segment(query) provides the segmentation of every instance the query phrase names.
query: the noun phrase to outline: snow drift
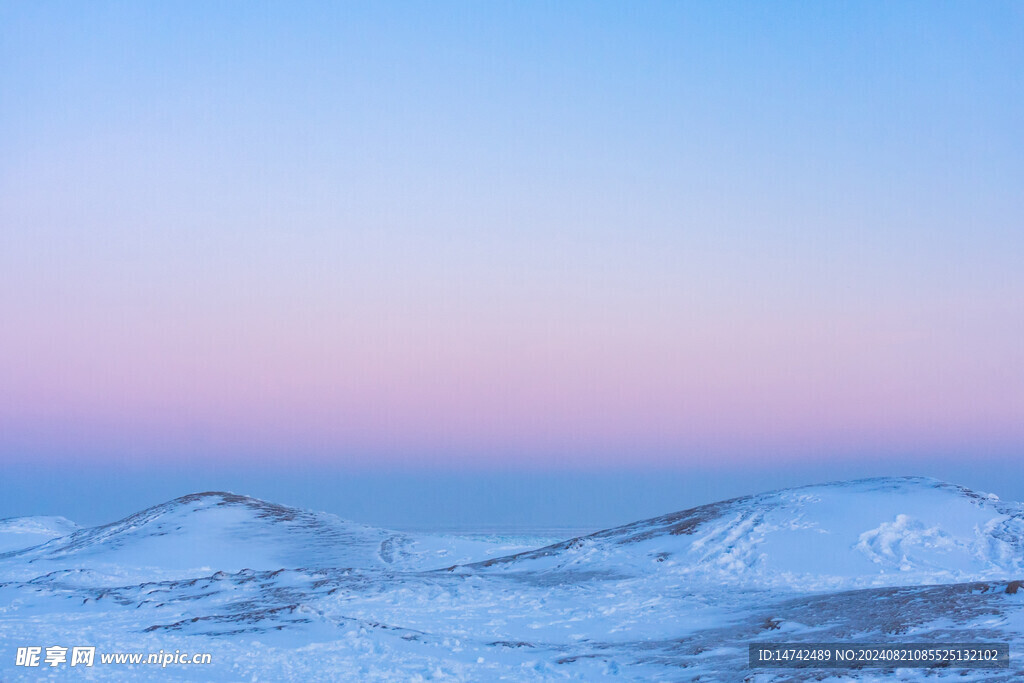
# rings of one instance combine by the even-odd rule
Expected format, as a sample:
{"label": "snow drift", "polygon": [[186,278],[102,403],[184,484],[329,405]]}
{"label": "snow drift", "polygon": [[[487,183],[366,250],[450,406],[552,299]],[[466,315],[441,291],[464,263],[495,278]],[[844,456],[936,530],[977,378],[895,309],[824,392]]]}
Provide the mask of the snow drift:
{"label": "snow drift", "polygon": [[57,516],[31,516],[0,519],[0,553],[10,552],[25,549],[71,533],[79,528],[77,524],[63,517]]}

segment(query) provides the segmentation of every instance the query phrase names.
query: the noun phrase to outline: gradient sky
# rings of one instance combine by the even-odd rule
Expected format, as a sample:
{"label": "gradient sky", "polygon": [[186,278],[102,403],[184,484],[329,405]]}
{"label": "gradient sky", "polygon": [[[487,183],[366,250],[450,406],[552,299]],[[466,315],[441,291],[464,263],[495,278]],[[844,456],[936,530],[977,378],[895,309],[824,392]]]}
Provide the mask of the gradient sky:
{"label": "gradient sky", "polygon": [[1024,3],[918,2],[579,2],[16,2],[0,0],[0,463],[310,463],[359,467],[659,467],[966,455],[980,462],[1017,457],[1024,447]]}

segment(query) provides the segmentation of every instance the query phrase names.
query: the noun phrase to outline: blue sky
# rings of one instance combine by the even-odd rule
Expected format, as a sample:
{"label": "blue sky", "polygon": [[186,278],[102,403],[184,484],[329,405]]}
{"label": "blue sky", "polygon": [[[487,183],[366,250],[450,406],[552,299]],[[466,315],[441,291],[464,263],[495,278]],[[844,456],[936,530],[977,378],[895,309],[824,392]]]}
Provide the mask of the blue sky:
{"label": "blue sky", "polygon": [[325,467],[332,471],[569,472],[785,469],[794,481],[814,476],[822,459],[844,469],[887,474],[895,458],[920,471],[952,459],[971,458],[993,478],[1024,447],[1024,194],[1024,11],[1019,3],[172,3],[0,3],[0,360],[0,463],[49,471],[66,467],[179,469],[212,462],[226,468]]}

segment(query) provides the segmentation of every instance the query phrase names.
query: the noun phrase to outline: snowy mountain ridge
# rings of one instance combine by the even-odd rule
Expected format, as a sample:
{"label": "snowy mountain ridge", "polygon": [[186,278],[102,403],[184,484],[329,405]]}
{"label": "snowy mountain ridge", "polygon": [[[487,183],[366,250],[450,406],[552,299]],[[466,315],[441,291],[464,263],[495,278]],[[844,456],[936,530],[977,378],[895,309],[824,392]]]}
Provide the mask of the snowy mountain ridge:
{"label": "snowy mountain ridge", "polygon": [[229,492],[203,492],[184,496],[144,509],[116,522],[84,529],[68,522],[63,534],[52,518],[18,518],[18,528],[50,528],[54,531],[32,543],[13,543],[14,549],[0,553],[0,569],[23,577],[73,565],[75,574],[96,582],[98,576],[107,575],[110,586],[132,581],[135,576],[171,580],[203,575],[216,571],[230,572],[327,567],[331,568],[412,570],[431,569],[453,562],[466,562],[529,548],[517,539],[475,539],[449,535],[407,534],[343,520],[332,514],[299,509]]}
{"label": "snowy mountain ridge", "polygon": [[129,568],[146,568],[165,578],[191,576],[210,570],[272,569],[294,566],[380,567],[382,563],[377,553],[380,544],[390,536],[386,531],[343,521],[332,515],[296,509],[226,492],[207,492],[184,496],[146,509],[113,523],[78,530],[35,547],[0,555],[0,563],[11,562],[44,566],[72,566],[102,571],[106,567]]}
{"label": "snowy mountain ridge", "polygon": [[61,516],[31,516],[0,519],[0,554],[29,548],[66,535],[78,529],[79,525]]}
{"label": "snowy mountain ridge", "polygon": [[925,477],[866,479],[800,487],[735,498],[617,527],[513,556],[487,560],[467,568],[476,571],[583,571],[598,568],[635,575],[652,568],[690,578],[776,587],[788,586],[826,590],[891,585],[916,585],[1012,578],[1024,574],[1024,505],[1000,501],[997,497]]}

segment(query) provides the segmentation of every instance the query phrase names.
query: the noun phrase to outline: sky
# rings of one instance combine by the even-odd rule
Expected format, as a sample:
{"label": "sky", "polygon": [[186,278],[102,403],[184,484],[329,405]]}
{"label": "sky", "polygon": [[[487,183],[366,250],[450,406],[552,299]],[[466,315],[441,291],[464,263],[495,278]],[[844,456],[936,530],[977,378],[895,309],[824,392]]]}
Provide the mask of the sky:
{"label": "sky", "polygon": [[[1024,6],[1015,2],[637,2],[0,2],[0,465],[18,490],[68,468],[102,477],[131,471],[141,498],[158,471],[185,487],[247,471],[325,475],[459,477],[468,472],[605,477],[629,469],[640,498],[659,472],[714,472],[754,488],[781,470],[794,482],[842,471],[929,473],[970,461],[956,472],[997,483],[1024,451]],[[302,500],[309,481],[278,493]]]}

